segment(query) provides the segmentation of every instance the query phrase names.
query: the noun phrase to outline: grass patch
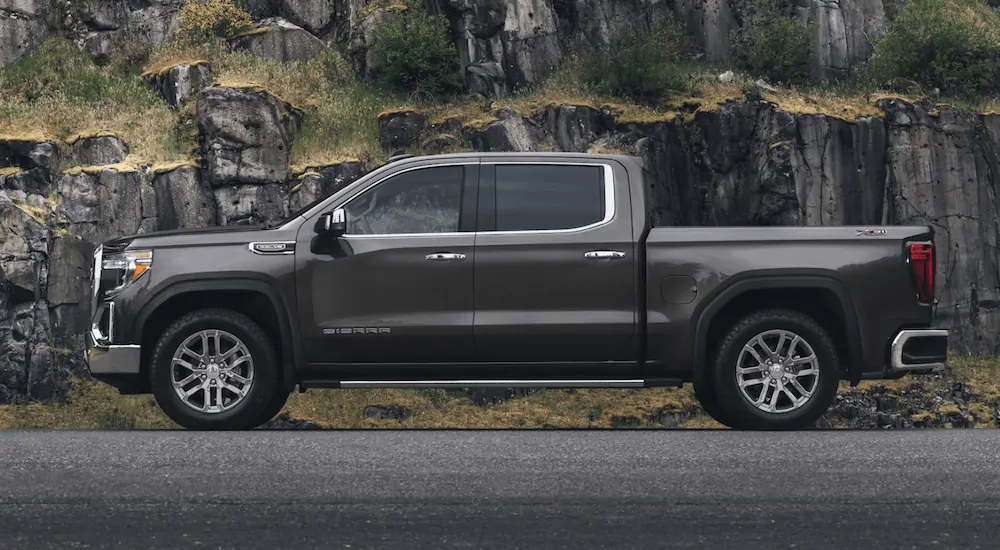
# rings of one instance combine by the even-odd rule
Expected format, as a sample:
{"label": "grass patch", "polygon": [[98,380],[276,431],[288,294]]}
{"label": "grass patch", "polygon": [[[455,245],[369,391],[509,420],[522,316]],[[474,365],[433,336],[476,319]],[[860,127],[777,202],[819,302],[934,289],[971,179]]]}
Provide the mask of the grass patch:
{"label": "grass patch", "polygon": [[[655,420],[656,413],[683,415],[679,428],[714,429],[722,426],[700,411],[691,386],[685,388],[542,390],[495,405],[477,406],[467,396],[438,389],[379,389],[315,390],[293,394],[282,412],[298,420],[309,420],[325,428],[353,429],[376,428],[534,429],[543,428],[609,428],[617,426],[656,428],[662,425]],[[150,396],[122,396],[110,387],[92,380],[72,380],[64,403],[0,405],[0,429],[27,428],[91,429],[173,428],[177,427],[164,416]],[[956,357],[950,360],[949,372],[943,377],[907,377],[897,380],[868,380],[851,389],[845,381],[841,386],[840,393],[858,392],[880,387],[899,393],[914,388],[929,394],[950,388],[955,380],[969,385],[975,397],[966,406],[978,419],[989,419],[1000,404],[1000,363],[990,358]],[[414,413],[403,420],[366,418],[363,411],[370,405],[386,407],[403,407]],[[933,410],[913,412],[911,418],[916,421],[932,419],[935,415],[958,414],[960,410],[954,403],[944,402]],[[977,428],[993,425],[988,421],[978,421]]]}
{"label": "grass patch", "polygon": [[185,155],[185,146],[177,141],[174,130],[177,120],[176,115],[138,75],[124,74],[115,66],[99,67],[67,39],[55,38],[44,43],[40,48],[0,71],[0,127],[4,128],[2,139],[10,138],[61,143],[69,143],[80,136],[115,135],[122,138],[141,162],[176,161]]}
{"label": "grass patch", "polygon": [[399,97],[366,84],[357,82],[347,62],[335,51],[329,50],[308,61],[283,63],[261,58],[245,51],[233,51],[226,43],[189,46],[168,45],[154,50],[143,72],[154,72],[193,60],[208,62],[212,68],[211,85],[246,89],[265,90],[303,112],[303,121],[291,152],[291,164],[297,167],[325,165],[352,159],[379,161],[386,158],[379,145],[376,117],[379,112],[401,102]]}

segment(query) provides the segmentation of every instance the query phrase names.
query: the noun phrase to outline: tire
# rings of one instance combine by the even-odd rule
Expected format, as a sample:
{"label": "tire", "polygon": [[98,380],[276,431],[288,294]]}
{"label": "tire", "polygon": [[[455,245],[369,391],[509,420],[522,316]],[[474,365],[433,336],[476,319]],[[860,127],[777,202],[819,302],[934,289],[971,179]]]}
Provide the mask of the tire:
{"label": "tire", "polygon": [[[195,430],[243,430],[253,428],[267,420],[261,420],[274,405],[280,391],[277,387],[279,365],[274,347],[265,332],[249,317],[231,310],[214,308],[199,310],[182,316],[165,330],[154,347],[150,372],[150,383],[157,402],[166,415],[184,428]],[[186,402],[175,390],[174,381],[183,383],[180,392],[192,392]],[[219,356],[217,347],[221,347],[225,355],[232,355],[224,361],[212,363],[210,358]],[[189,366],[174,364],[175,354]],[[209,354],[202,354],[207,338]],[[241,397],[234,389],[243,390]],[[189,351],[181,352],[183,344]],[[221,393],[221,405],[217,397]]]}
{"label": "tire", "polygon": [[255,427],[262,425],[274,418],[287,402],[291,394],[279,388],[272,396],[271,400],[256,423]]}
{"label": "tire", "polygon": [[702,382],[695,381],[693,384],[695,396],[701,406],[709,416],[724,426],[732,428],[733,422],[725,411],[718,402],[718,398],[714,389],[711,384],[711,377]]}
{"label": "tire", "polygon": [[[720,408],[733,428],[747,430],[796,430],[810,427],[825,413],[835,399],[840,379],[840,367],[836,347],[828,332],[814,319],[797,311],[781,309],[768,309],[749,314],[733,326],[724,337],[715,357],[712,384]],[[761,346],[761,341],[782,360],[782,365],[767,366],[770,358]],[[741,376],[747,385],[745,396],[739,381]],[[737,369],[741,367],[749,369],[742,374]],[[794,357],[799,364],[790,365]],[[794,344],[794,353],[788,353]],[[761,402],[761,392],[766,392]]]}

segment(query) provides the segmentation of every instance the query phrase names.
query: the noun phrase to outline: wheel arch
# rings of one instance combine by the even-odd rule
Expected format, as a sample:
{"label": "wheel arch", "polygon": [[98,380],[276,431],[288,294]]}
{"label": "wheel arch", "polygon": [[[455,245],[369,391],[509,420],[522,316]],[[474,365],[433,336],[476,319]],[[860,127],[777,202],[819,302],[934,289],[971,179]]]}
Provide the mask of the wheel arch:
{"label": "wheel arch", "polygon": [[[726,312],[740,312],[742,305],[753,302],[753,296],[763,296],[780,290],[793,289],[799,292],[818,291],[832,297],[828,302],[832,312],[838,316],[842,340],[848,354],[841,360],[846,362],[848,378],[853,383],[860,381],[863,369],[862,338],[857,310],[843,283],[831,276],[819,275],[761,275],[748,277],[732,283],[721,290],[707,303],[698,316],[695,327],[694,344],[694,378],[696,383],[707,383],[709,370],[707,358],[710,337],[713,335],[714,323],[724,320]],[[829,329],[828,320],[817,319],[819,323]],[[805,308],[795,307],[801,311]]]}
{"label": "wheel arch", "polygon": [[[170,322],[184,312],[207,307],[226,307],[227,303],[225,299],[216,300],[197,306],[186,305],[186,301],[199,295],[208,296],[236,296],[249,294],[259,296],[273,311],[275,321],[273,327],[263,326],[264,330],[276,338],[275,344],[281,365],[279,372],[281,385],[291,393],[296,382],[295,369],[297,353],[291,322],[285,302],[276,288],[267,282],[251,279],[217,279],[209,281],[192,281],[176,283],[160,291],[142,306],[136,317],[135,334],[142,344],[142,372],[147,373],[152,347],[148,341],[159,336],[148,330]],[[266,325],[258,317],[251,315],[256,323]],[[167,315],[160,321],[157,315]],[[229,307],[239,311],[240,307]]]}

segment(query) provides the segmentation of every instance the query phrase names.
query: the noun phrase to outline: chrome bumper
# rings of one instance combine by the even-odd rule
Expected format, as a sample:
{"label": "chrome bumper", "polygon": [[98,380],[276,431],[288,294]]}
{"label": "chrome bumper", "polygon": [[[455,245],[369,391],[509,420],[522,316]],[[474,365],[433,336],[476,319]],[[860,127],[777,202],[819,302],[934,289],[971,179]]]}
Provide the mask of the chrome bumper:
{"label": "chrome bumper", "polygon": [[114,340],[114,305],[111,301],[98,304],[92,319],[91,329],[87,336],[87,349],[85,353],[85,359],[91,374],[132,374],[139,373],[141,348],[138,344],[111,344]]}
{"label": "chrome bumper", "polygon": [[113,374],[136,374],[140,373],[141,347],[135,344],[113,345],[115,325],[115,306],[113,302],[98,302],[99,277],[103,253],[103,246],[98,246],[94,254],[94,264],[91,278],[93,286],[91,304],[92,321],[90,331],[86,336],[87,346],[83,356],[92,375]]}
{"label": "chrome bumper", "polygon": [[94,375],[109,374],[136,374],[140,373],[141,351],[140,345],[112,345],[104,347],[90,346],[85,353],[85,357],[90,373]]}
{"label": "chrome bumper", "polygon": [[908,329],[900,331],[892,341],[890,357],[890,370],[894,372],[925,371],[931,372],[942,369],[946,364],[948,330],[926,328],[928,329]]}

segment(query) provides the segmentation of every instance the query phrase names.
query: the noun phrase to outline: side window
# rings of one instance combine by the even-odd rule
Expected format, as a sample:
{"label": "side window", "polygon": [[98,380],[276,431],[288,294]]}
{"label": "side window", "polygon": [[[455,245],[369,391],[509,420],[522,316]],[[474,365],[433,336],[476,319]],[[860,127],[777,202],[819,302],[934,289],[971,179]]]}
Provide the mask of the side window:
{"label": "side window", "polygon": [[520,231],[573,229],[597,223],[604,219],[606,204],[605,195],[604,168],[599,166],[551,165],[501,165],[496,165],[496,231]]}
{"label": "side window", "polygon": [[350,201],[346,207],[347,235],[408,234],[457,232],[459,228],[464,174],[464,166],[443,166],[417,169],[394,176],[370,189]]}

